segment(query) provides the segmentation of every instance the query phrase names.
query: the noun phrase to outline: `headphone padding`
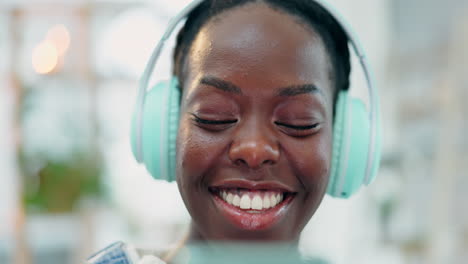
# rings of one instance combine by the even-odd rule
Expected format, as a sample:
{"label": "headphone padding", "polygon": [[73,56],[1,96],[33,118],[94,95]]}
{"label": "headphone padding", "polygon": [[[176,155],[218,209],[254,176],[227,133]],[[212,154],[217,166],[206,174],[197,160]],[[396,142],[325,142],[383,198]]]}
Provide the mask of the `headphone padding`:
{"label": "headphone padding", "polygon": [[[170,81],[160,82],[151,89],[146,95],[142,115],[142,145],[142,159],[145,166],[152,176],[156,179],[171,181],[175,180],[175,155],[176,151],[175,147],[178,125],[180,92],[177,87],[177,79],[174,78]],[[132,126],[132,149],[135,155],[136,147],[136,130],[135,117],[133,117]]]}
{"label": "headphone padding", "polygon": [[336,105],[333,129],[333,134],[332,157],[331,166],[328,186],[327,193],[333,197],[336,192],[336,187],[338,179],[338,172],[340,167],[339,162],[341,158],[342,148],[343,144],[342,144],[344,129],[344,124],[345,112],[348,98],[347,91],[340,91],[337,96],[338,96],[337,100]]}
{"label": "headphone padding", "polygon": [[349,96],[347,91],[342,91],[339,95],[335,122],[333,144],[332,168],[327,193],[334,197],[347,198],[352,195],[363,185],[367,167],[369,140],[370,142],[370,124],[368,114],[365,104],[360,100]]}

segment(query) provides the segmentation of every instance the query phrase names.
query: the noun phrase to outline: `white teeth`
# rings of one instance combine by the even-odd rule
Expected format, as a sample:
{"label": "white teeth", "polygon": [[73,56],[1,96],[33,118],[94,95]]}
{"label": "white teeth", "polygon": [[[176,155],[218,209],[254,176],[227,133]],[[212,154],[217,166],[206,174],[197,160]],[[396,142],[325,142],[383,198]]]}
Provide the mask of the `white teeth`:
{"label": "white teeth", "polygon": [[277,202],[275,195],[271,195],[270,200],[270,207],[272,207],[276,206]]}
{"label": "white teeth", "polygon": [[263,203],[263,208],[267,209],[270,208],[270,200],[268,196],[264,196]]}
{"label": "white teeth", "polygon": [[282,194],[277,194],[276,197],[277,203],[278,205],[281,201],[282,203],[283,198],[283,194],[281,193]]}
{"label": "white teeth", "polygon": [[233,202],[233,195],[230,193],[229,193],[226,198],[225,200],[230,204],[234,203]]}
{"label": "white teeth", "polygon": [[232,202],[233,205],[239,207],[240,203],[240,197],[237,195],[235,195]]}
{"label": "white teeth", "polygon": [[245,210],[253,209],[254,210],[265,210],[274,207],[283,201],[284,197],[283,193],[272,192],[270,191],[263,192],[259,191],[251,192],[244,192],[240,196],[237,191],[229,191],[223,190],[219,192],[219,196],[225,201],[230,204]]}
{"label": "white teeth", "polygon": [[250,197],[246,194],[244,194],[241,199],[240,202],[240,208],[243,209],[250,209],[251,207],[251,201]]}
{"label": "white teeth", "polygon": [[253,199],[252,200],[251,204],[251,208],[255,210],[262,210],[263,208],[262,200],[259,195],[255,195]]}

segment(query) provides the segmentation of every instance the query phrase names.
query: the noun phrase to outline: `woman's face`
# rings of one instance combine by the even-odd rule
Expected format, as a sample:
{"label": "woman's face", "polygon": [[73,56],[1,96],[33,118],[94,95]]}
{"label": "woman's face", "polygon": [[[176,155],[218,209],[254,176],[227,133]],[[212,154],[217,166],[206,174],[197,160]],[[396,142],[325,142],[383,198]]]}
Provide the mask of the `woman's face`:
{"label": "woman's face", "polygon": [[177,180],[180,192],[193,221],[192,234],[194,239],[221,240],[253,240],[294,241],[319,205],[325,193],[330,169],[332,134],[332,92],[331,67],[321,38],[308,26],[302,24],[293,16],[275,11],[263,4],[250,4],[224,12],[204,26],[194,41],[187,60],[181,107],[180,125],[177,143]]}

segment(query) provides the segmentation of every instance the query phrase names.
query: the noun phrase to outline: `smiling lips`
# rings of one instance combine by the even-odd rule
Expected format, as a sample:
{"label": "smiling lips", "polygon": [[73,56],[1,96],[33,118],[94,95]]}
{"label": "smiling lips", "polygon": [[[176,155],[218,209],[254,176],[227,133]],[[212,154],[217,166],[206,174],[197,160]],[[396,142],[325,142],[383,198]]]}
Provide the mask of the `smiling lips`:
{"label": "smiling lips", "polygon": [[257,210],[265,210],[274,207],[278,204],[283,201],[284,196],[282,192],[276,191],[253,191],[233,189],[229,189],[225,190],[220,190],[218,194],[223,200],[229,204],[244,210],[250,210],[248,209]]}
{"label": "smiling lips", "polygon": [[235,226],[244,230],[262,230],[270,228],[280,221],[286,214],[295,195],[294,193],[278,189],[258,189],[238,188],[231,186],[223,187],[210,188],[215,204],[221,213]]}

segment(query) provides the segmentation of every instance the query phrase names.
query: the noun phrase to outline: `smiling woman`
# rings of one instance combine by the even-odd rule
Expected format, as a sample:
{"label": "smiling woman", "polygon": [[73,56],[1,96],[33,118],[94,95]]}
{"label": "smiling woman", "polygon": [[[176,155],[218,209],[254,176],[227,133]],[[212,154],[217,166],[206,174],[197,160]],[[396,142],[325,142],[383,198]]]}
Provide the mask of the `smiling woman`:
{"label": "smiling woman", "polygon": [[[159,85],[146,93],[147,82],[164,41],[173,29],[167,33],[151,58],[142,80],[132,132],[132,147],[137,160],[144,163],[154,177],[160,179],[176,180],[183,200],[192,218],[190,233],[183,243],[187,245],[235,242],[277,242],[296,249],[300,233],[317,209],[327,191],[333,196],[348,197],[364,183],[369,183],[375,173],[378,161],[378,149],[375,145],[376,125],[361,104],[347,97],[350,69],[347,30],[317,1],[303,0],[287,1],[267,0],[213,1],[196,1],[184,11],[188,14],[185,25],[179,32],[174,53],[174,79],[168,83]],[[93,257],[90,263],[114,263],[95,261],[108,256],[109,249]],[[182,251],[176,250],[164,261],[177,262]],[[366,62],[357,44],[353,43],[366,72]],[[188,261],[193,261],[195,255],[192,251]],[[205,264],[207,259],[197,259]]]}
{"label": "smiling woman", "polygon": [[[297,240],[300,232],[319,204],[326,190],[330,166],[332,143],[332,121],[333,71],[322,39],[313,28],[309,28],[288,13],[264,3],[247,3],[222,14],[222,19],[209,21],[203,26],[190,47],[184,63],[182,94],[178,141],[177,180],[184,201],[193,219],[192,238],[200,240],[275,240],[292,241]],[[221,193],[227,193],[232,199],[223,199]]]}

